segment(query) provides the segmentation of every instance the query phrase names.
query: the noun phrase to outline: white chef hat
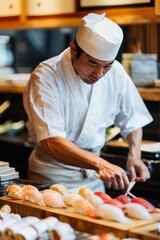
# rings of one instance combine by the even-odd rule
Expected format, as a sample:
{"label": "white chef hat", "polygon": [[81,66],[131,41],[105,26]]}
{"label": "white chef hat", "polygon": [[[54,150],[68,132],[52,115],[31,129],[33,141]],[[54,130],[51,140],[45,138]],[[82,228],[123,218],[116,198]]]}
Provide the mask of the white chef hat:
{"label": "white chef hat", "polygon": [[78,30],[76,37],[76,41],[80,48],[85,52],[91,56],[99,60],[106,61],[110,61],[115,59],[122,42],[123,38],[123,33],[121,28],[115,23],[109,19],[105,17],[105,14],[101,14],[101,15],[93,13],[91,13],[82,18],[81,24]]}

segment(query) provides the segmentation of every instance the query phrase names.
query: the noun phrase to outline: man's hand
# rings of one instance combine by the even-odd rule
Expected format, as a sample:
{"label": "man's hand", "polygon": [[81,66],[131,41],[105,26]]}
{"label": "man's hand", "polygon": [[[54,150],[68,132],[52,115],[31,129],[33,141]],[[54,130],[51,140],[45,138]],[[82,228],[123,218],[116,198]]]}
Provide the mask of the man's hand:
{"label": "man's hand", "polygon": [[136,158],[129,155],[127,161],[127,169],[130,175],[130,180],[134,180],[138,182],[144,182],[148,179],[150,178],[150,173],[147,167],[140,158]]}
{"label": "man's hand", "polygon": [[136,181],[139,182],[143,182],[150,178],[150,174],[148,169],[141,159],[141,150],[140,150],[142,138],[142,130],[141,128],[134,131],[127,136],[127,140],[129,145],[129,150],[126,167],[129,172],[130,176],[130,180]]}
{"label": "man's hand", "polygon": [[129,180],[124,170],[118,166],[115,165],[110,163],[105,160],[101,160],[100,164],[100,168],[99,169],[98,174],[101,180],[103,180],[105,184],[107,189],[113,188],[115,190],[123,190],[127,189],[127,188],[129,184]]}

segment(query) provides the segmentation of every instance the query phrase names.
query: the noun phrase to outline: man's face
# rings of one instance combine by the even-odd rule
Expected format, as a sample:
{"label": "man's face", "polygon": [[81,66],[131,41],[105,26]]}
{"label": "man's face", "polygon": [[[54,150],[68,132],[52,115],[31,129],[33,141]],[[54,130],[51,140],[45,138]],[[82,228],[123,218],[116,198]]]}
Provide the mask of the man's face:
{"label": "man's face", "polygon": [[72,62],[74,68],[76,72],[81,78],[85,83],[89,84],[93,84],[96,82],[106,74],[110,69],[114,61],[101,61],[94,58],[83,52],[78,59],[76,56],[76,51],[74,43],[73,45],[70,45],[71,50]]}

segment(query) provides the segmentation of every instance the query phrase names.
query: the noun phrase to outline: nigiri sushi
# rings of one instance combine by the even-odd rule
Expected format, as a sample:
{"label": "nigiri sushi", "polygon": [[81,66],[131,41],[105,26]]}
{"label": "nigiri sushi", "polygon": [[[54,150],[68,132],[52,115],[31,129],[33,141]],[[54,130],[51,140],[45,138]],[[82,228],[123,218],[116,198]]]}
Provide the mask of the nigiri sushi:
{"label": "nigiri sushi", "polygon": [[122,202],[118,201],[117,199],[113,199],[107,194],[103,192],[95,192],[95,195],[99,196],[103,201],[104,203],[114,205],[120,208],[122,208],[123,205]]}
{"label": "nigiri sushi", "polygon": [[23,193],[24,193],[28,190],[38,190],[35,186],[31,185],[23,185],[22,188]]}
{"label": "nigiri sushi", "polygon": [[15,199],[22,199],[23,197],[23,192],[21,187],[15,184],[11,185],[9,185],[6,189],[7,193],[8,191],[8,196]]}
{"label": "nigiri sushi", "polygon": [[64,201],[66,205],[73,206],[74,202],[80,199],[84,199],[83,198],[80,194],[76,193],[74,193],[70,192],[65,198]]}
{"label": "nigiri sushi", "polygon": [[62,195],[58,192],[50,189],[51,190],[44,190],[42,194],[43,194],[43,198],[46,206],[58,208],[61,208],[66,207],[66,206],[63,199]]}
{"label": "nigiri sushi", "polygon": [[124,204],[131,202],[131,198],[128,196],[124,194],[120,195],[117,197],[115,199],[123,203]]}
{"label": "nigiri sushi", "polygon": [[105,202],[98,196],[94,194],[95,195],[90,195],[86,197],[86,201],[87,200],[92,203],[95,207],[97,207]]}
{"label": "nigiri sushi", "polygon": [[50,190],[51,189],[58,192],[59,193],[63,196],[63,199],[68,195],[69,191],[64,185],[58,184],[54,184],[50,186]]}
{"label": "nigiri sushi", "polygon": [[73,210],[76,214],[77,213],[91,217],[95,218],[96,217],[95,213],[96,209],[96,207],[87,200],[85,199],[82,199],[75,201],[73,205]]}
{"label": "nigiri sushi", "polygon": [[137,198],[133,198],[132,197],[131,202],[138,203],[142,205],[149,211],[153,213],[154,213],[158,212],[154,205],[150,203],[150,202],[145,199],[140,197],[135,197]]}
{"label": "nigiri sushi", "polygon": [[94,193],[91,189],[87,187],[82,187],[84,188],[80,188],[78,193],[84,198],[85,198],[90,195],[94,195]]}
{"label": "nigiri sushi", "polygon": [[103,219],[116,221],[122,223],[130,223],[130,222],[129,218],[126,217],[123,211],[123,210],[116,206],[109,204],[103,204],[98,207],[97,208],[95,214],[99,217]]}
{"label": "nigiri sushi", "polygon": [[130,202],[132,203],[125,204],[123,208],[125,212],[128,217],[137,219],[142,220],[152,220],[152,216],[151,215],[144,206],[138,203],[136,203]]}
{"label": "nigiri sushi", "polygon": [[34,203],[41,206],[45,206],[45,202],[44,202],[42,193],[38,190],[28,190],[24,193],[23,197],[23,201],[28,201],[32,203]]}

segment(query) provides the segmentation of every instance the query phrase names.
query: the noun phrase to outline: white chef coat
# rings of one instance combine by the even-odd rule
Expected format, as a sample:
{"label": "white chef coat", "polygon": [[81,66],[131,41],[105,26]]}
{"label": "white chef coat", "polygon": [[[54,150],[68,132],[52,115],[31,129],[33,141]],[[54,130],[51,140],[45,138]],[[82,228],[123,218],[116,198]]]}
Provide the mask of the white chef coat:
{"label": "white chef coat", "polygon": [[101,181],[95,178],[93,170],[85,170],[60,163],[43,152],[40,145],[40,141],[51,137],[58,136],[66,138],[81,148],[92,152],[98,155],[105,142],[105,134],[106,128],[114,124],[120,128],[122,136],[125,137],[131,132],[146,125],[153,120],[132,81],[120,63],[115,61],[107,74],[94,84],[90,85],[83,83],[79,76],[74,70],[71,61],[70,49],[68,48],[58,56],[49,59],[39,64],[32,74],[29,82],[24,92],[24,106],[29,117],[27,124],[28,131],[36,146],[30,157],[29,164],[30,180],[48,183],[61,183],[70,188],[86,186],[90,187],[95,190],[100,190],[104,189]]}

